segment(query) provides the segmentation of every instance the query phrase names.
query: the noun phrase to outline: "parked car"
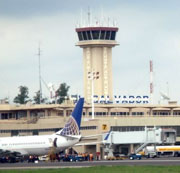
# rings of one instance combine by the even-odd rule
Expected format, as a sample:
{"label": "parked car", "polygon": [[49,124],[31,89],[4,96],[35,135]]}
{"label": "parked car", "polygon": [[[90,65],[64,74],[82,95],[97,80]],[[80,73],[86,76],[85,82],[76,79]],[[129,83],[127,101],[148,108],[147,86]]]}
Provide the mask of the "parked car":
{"label": "parked car", "polygon": [[147,159],[148,158],[153,158],[157,157],[157,153],[155,152],[150,152],[145,155]]}
{"label": "parked car", "polygon": [[80,155],[76,155],[78,156],[75,156],[75,161],[84,161],[84,157]]}
{"label": "parked car", "polygon": [[134,154],[130,154],[129,157],[130,160],[135,160],[133,159],[141,160],[142,156],[141,154],[137,154],[133,153]]}
{"label": "parked car", "polygon": [[84,161],[84,158],[80,155],[63,155],[65,156],[61,156],[61,160],[63,160],[65,162],[71,162]]}
{"label": "parked car", "polygon": [[1,157],[0,159],[0,163],[7,163],[8,161],[7,157]]}
{"label": "parked car", "polygon": [[10,163],[23,162],[23,158],[22,157],[14,156],[7,156],[5,157],[1,157],[0,159],[0,163]]}

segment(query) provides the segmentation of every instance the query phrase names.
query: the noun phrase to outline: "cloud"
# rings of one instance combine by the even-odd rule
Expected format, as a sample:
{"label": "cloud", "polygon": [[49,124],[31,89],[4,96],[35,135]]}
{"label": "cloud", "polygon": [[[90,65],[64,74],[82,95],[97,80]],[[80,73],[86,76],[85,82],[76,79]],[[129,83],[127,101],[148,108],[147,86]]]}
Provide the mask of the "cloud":
{"label": "cloud", "polygon": [[[41,42],[41,46],[42,54],[41,58],[42,72],[43,77],[47,82],[52,81],[64,82],[68,79],[72,78],[73,79],[72,74],[77,74],[72,72],[77,68],[73,68],[81,65],[82,59],[81,54],[79,50],[75,45],[77,38],[75,31],[75,24],[71,20],[72,16],[64,15],[55,15],[57,16],[35,18],[28,20],[15,21],[11,19],[5,21],[1,23],[1,38],[0,43],[2,50],[0,54],[1,66],[1,72],[3,80],[7,80],[7,86],[13,81],[14,90],[13,95],[16,93],[15,89],[20,85],[28,85],[29,88],[33,88],[34,92],[38,90],[38,59],[37,54],[39,41]],[[4,88],[7,89],[8,87]]]}
{"label": "cloud", "polygon": [[[86,18],[86,9],[89,7],[85,1],[77,1],[77,4],[70,1],[63,2],[58,0],[28,1],[22,0],[8,1],[0,1],[0,45],[1,49],[0,54],[0,80],[3,81],[1,85],[1,99],[9,94],[12,100],[17,93],[19,85],[25,85],[29,87],[31,97],[39,89],[38,74],[38,59],[37,55],[39,40],[41,44],[42,53],[41,58],[41,70],[43,78],[48,84],[50,82],[58,84],[65,81],[71,88],[70,92],[83,94],[82,49],[74,45],[77,41],[77,36],[75,32],[76,21],[80,20],[80,9],[83,8],[83,18]],[[92,1],[90,5],[93,19],[97,16],[101,16],[102,11],[104,11],[104,18],[114,19],[118,22],[119,28],[117,36],[117,41],[121,44],[113,49],[113,82],[115,94],[140,94],[145,95],[149,94],[149,60],[153,58],[154,68],[154,77],[156,101],[159,99],[159,90],[166,87],[166,82],[168,82],[173,100],[178,100],[180,96],[177,91],[180,85],[177,79],[180,75],[179,68],[180,70],[180,33],[179,35],[180,25],[177,21],[180,12],[177,7],[179,2],[162,1],[158,2],[154,1],[148,2],[138,0],[134,1],[115,1],[104,1],[103,6],[100,2]],[[48,96],[48,91],[43,84],[43,93]]]}

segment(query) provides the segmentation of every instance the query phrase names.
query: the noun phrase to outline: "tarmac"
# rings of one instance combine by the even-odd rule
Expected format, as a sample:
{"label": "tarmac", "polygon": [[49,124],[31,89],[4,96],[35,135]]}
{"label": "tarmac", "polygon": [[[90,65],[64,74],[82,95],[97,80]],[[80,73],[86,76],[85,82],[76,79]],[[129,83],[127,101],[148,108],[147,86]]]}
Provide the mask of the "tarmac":
{"label": "tarmac", "polygon": [[77,168],[84,167],[103,166],[112,166],[129,165],[133,166],[134,165],[138,166],[143,165],[165,166],[175,165],[179,165],[180,167],[180,158],[175,158],[171,157],[173,158],[157,158],[151,159],[133,160],[119,160],[109,161],[105,160],[99,161],[93,161],[71,162],[52,162],[48,161],[42,162],[44,161],[40,161],[37,163],[29,163],[25,162],[21,163],[0,163],[0,168],[1,170],[14,169],[50,169],[69,168]]}

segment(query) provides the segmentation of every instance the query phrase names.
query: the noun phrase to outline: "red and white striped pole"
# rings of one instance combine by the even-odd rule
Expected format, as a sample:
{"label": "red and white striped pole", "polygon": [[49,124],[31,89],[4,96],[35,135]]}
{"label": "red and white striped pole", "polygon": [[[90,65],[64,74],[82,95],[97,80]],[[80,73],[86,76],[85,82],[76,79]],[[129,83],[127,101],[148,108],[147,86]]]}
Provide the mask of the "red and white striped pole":
{"label": "red and white striped pole", "polygon": [[154,90],[153,85],[153,63],[151,59],[150,61],[150,103],[153,104],[153,94]]}

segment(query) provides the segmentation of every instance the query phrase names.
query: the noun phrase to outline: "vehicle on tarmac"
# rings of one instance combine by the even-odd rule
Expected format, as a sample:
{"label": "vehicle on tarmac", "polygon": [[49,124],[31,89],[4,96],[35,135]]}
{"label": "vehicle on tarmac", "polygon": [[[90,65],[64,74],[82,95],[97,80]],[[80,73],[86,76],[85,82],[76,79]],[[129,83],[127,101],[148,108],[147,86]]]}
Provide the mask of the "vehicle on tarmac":
{"label": "vehicle on tarmac", "polygon": [[80,155],[64,155],[60,157],[60,161],[67,162],[73,162],[84,161],[84,158]]}
{"label": "vehicle on tarmac", "polygon": [[123,160],[128,158],[128,156],[124,154],[114,154],[114,156],[108,157],[107,155],[105,159],[108,160]]}
{"label": "vehicle on tarmac", "polygon": [[43,155],[45,156],[40,156],[38,157],[39,161],[48,161],[49,159],[48,155]]}
{"label": "vehicle on tarmac", "polygon": [[0,163],[10,163],[23,162],[23,158],[22,157],[14,156],[8,156],[4,157],[0,157]]}
{"label": "vehicle on tarmac", "polygon": [[150,152],[145,155],[147,159],[148,158],[153,158],[157,157],[157,153],[155,152]]}
{"label": "vehicle on tarmac", "polygon": [[115,157],[116,160],[123,160],[129,158],[124,154],[116,154]]}
{"label": "vehicle on tarmac", "polygon": [[129,157],[130,160],[136,160],[134,159],[141,160],[142,156],[141,154],[137,154],[133,153],[134,154],[130,154]]}
{"label": "vehicle on tarmac", "polygon": [[28,163],[35,163],[40,160],[39,159],[37,156],[36,156],[29,156]]}
{"label": "vehicle on tarmac", "polygon": [[169,156],[167,155],[171,156],[175,156],[176,157],[180,156],[180,146],[178,145],[170,146],[166,145],[168,146],[164,145],[166,146],[154,146],[156,147],[152,146],[147,146],[144,150],[143,152],[148,156],[149,154],[150,158],[152,155],[154,158],[155,154],[157,156],[162,156],[160,155],[165,156]]}
{"label": "vehicle on tarmac", "polygon": [[75,161],[84,161],[84,157],[80,156],[75,156]]}

